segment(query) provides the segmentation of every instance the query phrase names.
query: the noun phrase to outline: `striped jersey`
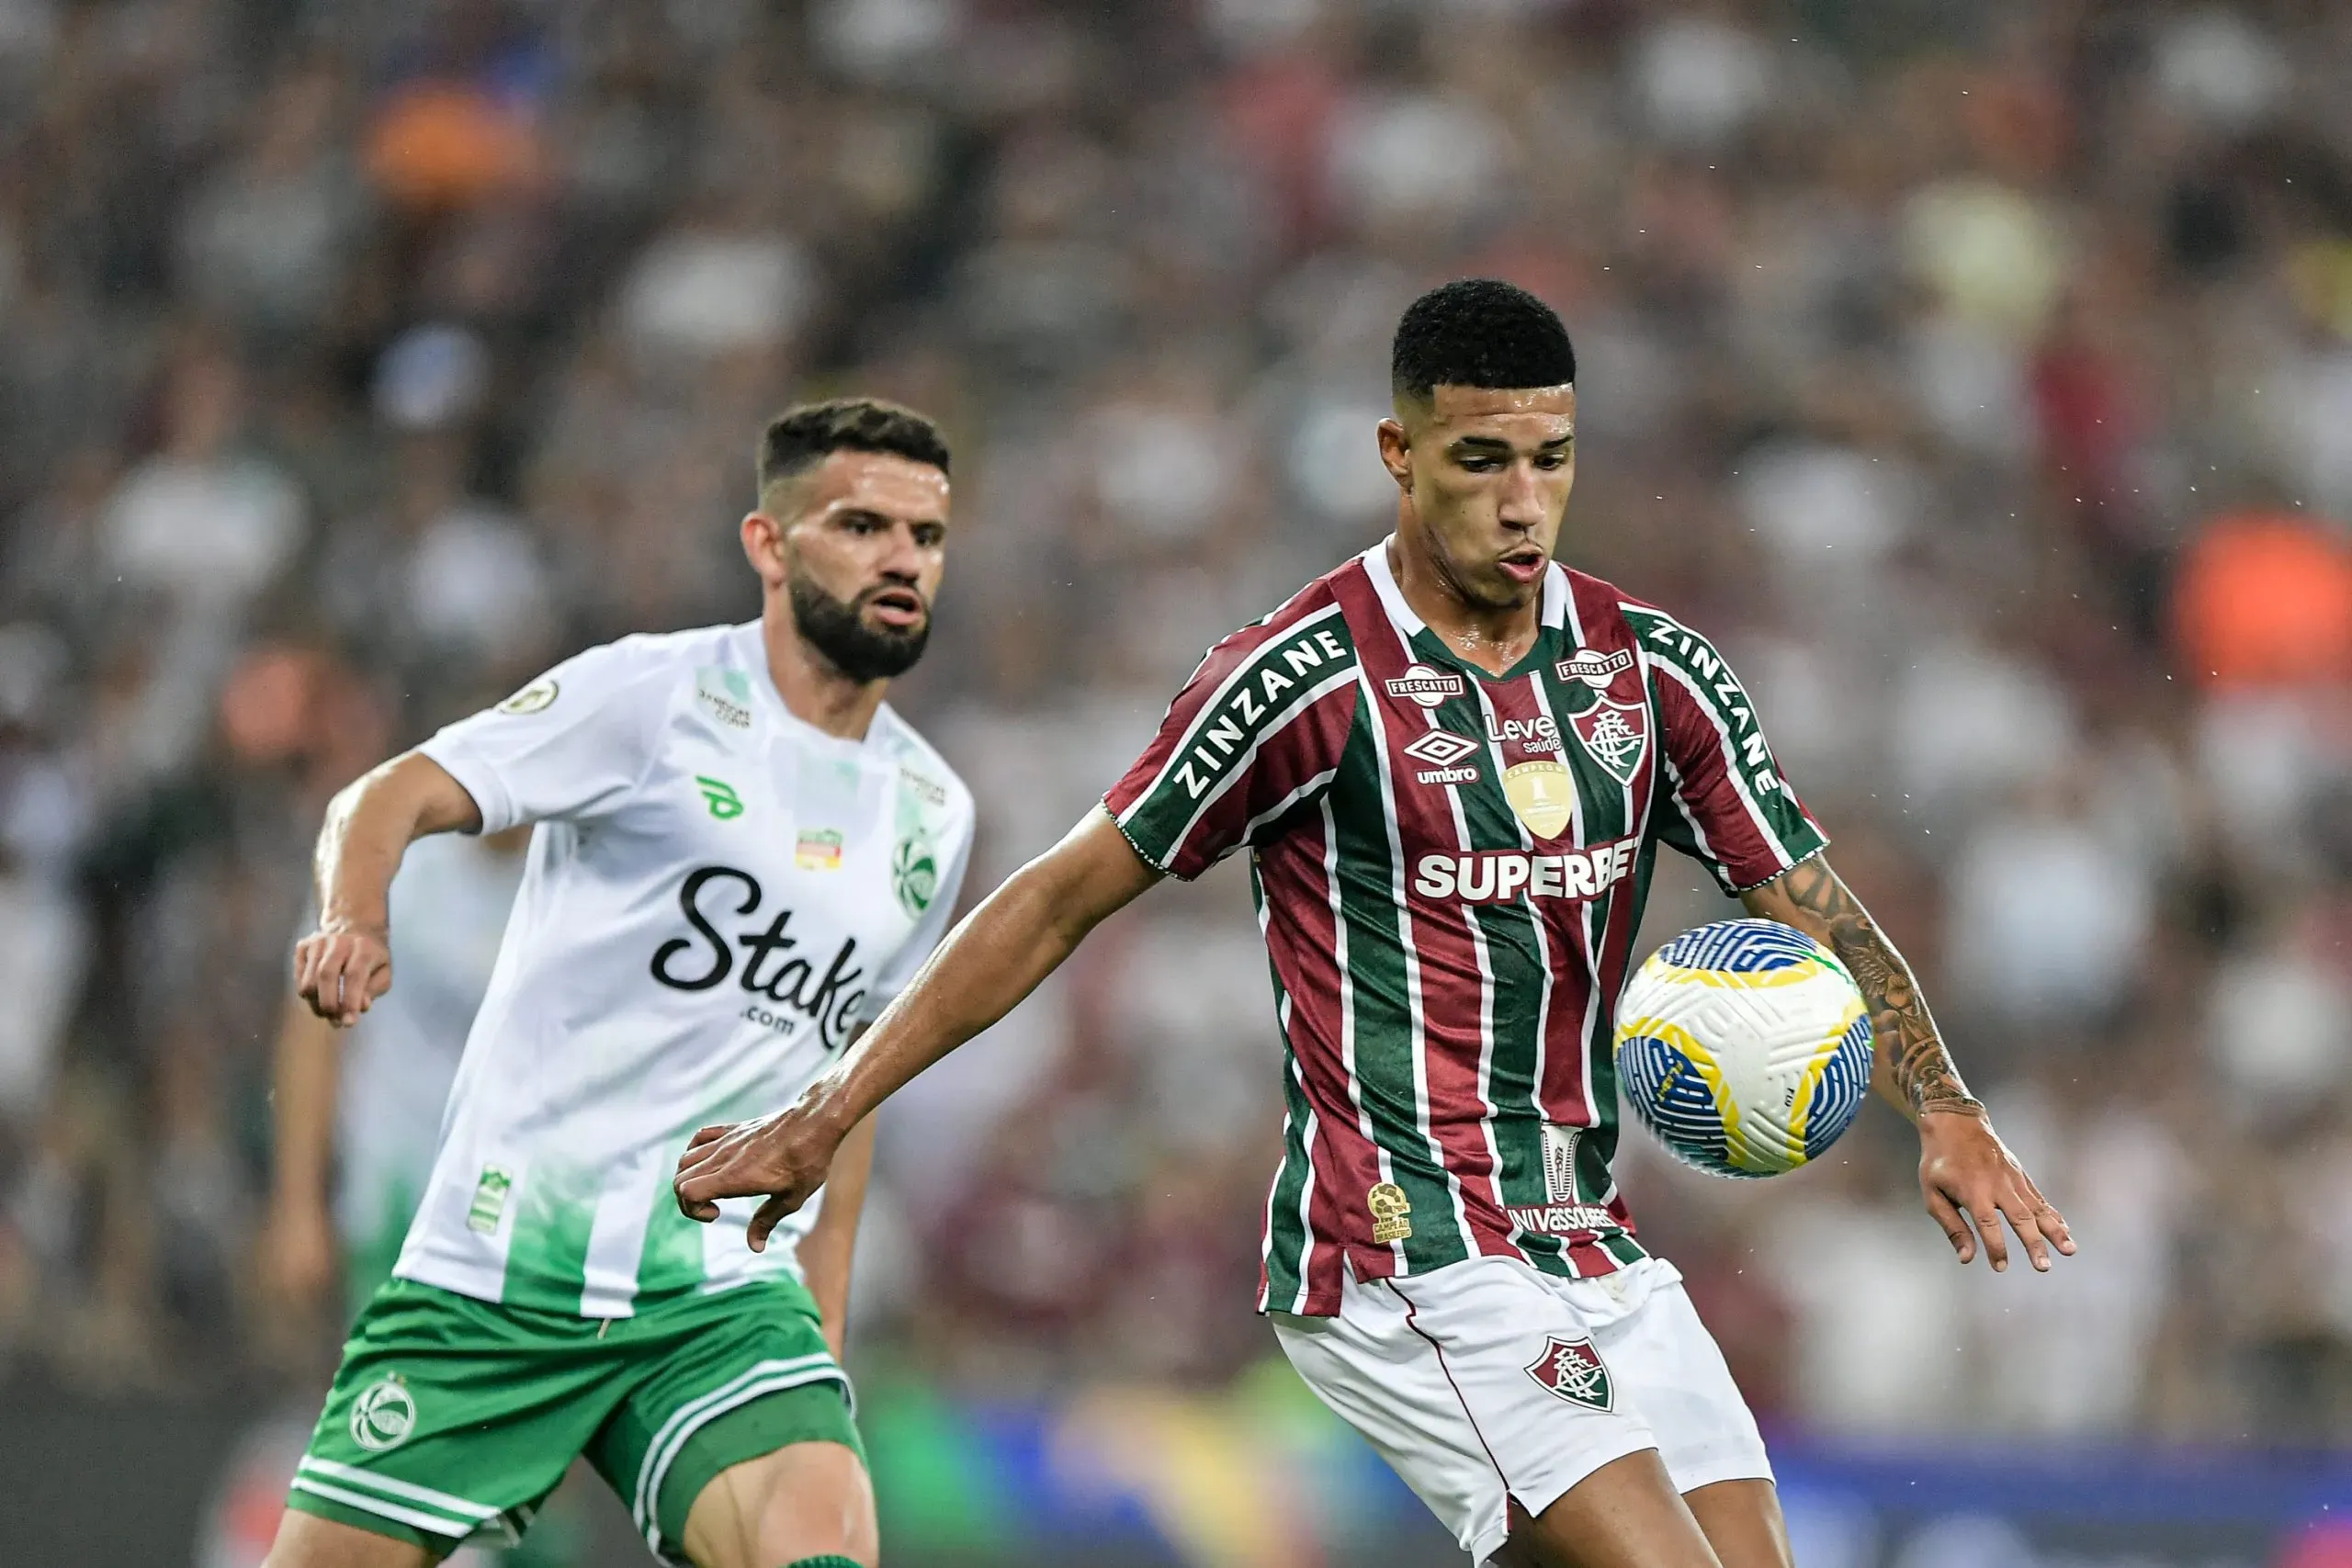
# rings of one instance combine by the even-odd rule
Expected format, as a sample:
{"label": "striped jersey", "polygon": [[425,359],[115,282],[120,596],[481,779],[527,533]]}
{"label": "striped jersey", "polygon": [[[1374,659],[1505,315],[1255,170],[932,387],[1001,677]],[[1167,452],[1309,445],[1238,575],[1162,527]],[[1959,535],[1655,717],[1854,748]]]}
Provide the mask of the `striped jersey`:
{"label": "striped jersey", "polygon": [[1611,1033],[1658,845],[1697,857],[1729,893],[1770,881],[1827,841],[1781,776],[1745,691],[1709,642],[1672,617],[1587,574],[1550,568],[1534,649],[1504,675],[1460,660],[1404,602],[1382,544],[1314,582],[1270,616],[1215,647],[1175,700],[1148,750],[1106,795],[1106,806],[1143,859],[1187,879],[1246,844],[1284,1043],[1284,1151],[1267,1203],[1260,1309],[1323,1316],[1338,1311],[1343,1268],[1363,1280],[1420,1273],[1476,1255],[1510,1256],[1560,1277],[1605,1275],[1645,1256],[1611,1173],[1619,1122]]}

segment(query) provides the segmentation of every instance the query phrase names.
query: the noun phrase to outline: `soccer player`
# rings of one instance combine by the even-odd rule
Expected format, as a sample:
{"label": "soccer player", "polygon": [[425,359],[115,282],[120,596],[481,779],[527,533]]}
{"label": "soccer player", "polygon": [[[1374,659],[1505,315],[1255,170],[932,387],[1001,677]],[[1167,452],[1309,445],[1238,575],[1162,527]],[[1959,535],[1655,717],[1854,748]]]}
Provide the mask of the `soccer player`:
{"label": "soccer player", "polygon": [[782,1111],[695,1134],[674,1183],[684,1210],[710,1221],[732,1197],[767,1195],[747,1235],[754,1247],[818,1188],[842,1137],[901,1083],[1008,1011],[1101,920],[1165,875],[1191,878],[1247,845],[1284,1038],[1285,1149],[1267,1201],[1261,1306],[1305,1381],[1372,1442],[1476,1558],[1579,1568],[1782,1568],[1790,1551],[1758,1428],[1668,1263],[1645,1252],[1610,1172],[1618,1130],[1611,1021],[1658,846],[1696,856],[1750,911],[1804,929],[1837,951],[1864,990],[1879,1041],[1878,1084],[1918,1129],[1925,1202],[1961,1258],[2006,1266],[2005,1215],[2038,1269],[2074,1243],[1962,1085],[1904,961],[1827,865],[1824,837],[1779,773],[1745,692],[1707,640],[1667,614],[1552,560],[1574,477],[1575,361],[1568,335],[1549,308],[1507,283],[1469,279],[1430,290],[1405,311],[1393,345],[1394,417],[1378,425],[1379,454],[1401,491],[1396,532],[1210,650],[1137,764],[1061,843],[1015,874],[959,927],[862,1043]]}
{"label": "soccer player", "polygon": [[824,1201],[763,1252],[741,1245],[748,1202],[708,1232],[680,1217],[664,1181],[697,1127],[799,1094],[906,982],[944,930],[967,858],[974,808],[963,784],[883,700],[888,681],[920,658],[943,568],[950,497],[948,448],[929,421],[892,405],[853,400],[795,409],[770,424],[760,446],[758,502],[740,534],[763,592],[760,619],[594,648],[354,784],[332,806],[317,849],[320,928],[297,946],[298,991],[325,1019],[355,1024],[391,983],[386,895],[407,843],[424,834],[536,824],[520,891],[451,1095],[439,1156],[391,1280],[362,1311],[290,1495],[269,1568],[416,1568],[469,1537],[514,1535],[580,1454],[617,1491],[657,1556],[706,1568],[872,1568],[877,1554],[871,1494],[840,1360],[852,1247],[871,1150],[870,1130],[845,1139]]}

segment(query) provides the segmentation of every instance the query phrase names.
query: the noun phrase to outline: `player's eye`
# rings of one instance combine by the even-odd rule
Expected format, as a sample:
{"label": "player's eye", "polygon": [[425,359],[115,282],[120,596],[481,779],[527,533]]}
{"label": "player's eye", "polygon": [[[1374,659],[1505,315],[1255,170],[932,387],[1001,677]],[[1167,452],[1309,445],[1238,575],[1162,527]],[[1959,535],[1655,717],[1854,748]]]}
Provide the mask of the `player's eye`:
{"label": "player's eye", "polygon": [[912,531],[914,541],[918,547],[926,549],[936,548],[944,542],[944,529],[937,524],[918,525]]}
{"label": "player's eye", "polygon": [[1535,459],[1537,468],[1548,470],[1555,470],[1565,467],[1570,455],[1565,447],[1539,454]]}

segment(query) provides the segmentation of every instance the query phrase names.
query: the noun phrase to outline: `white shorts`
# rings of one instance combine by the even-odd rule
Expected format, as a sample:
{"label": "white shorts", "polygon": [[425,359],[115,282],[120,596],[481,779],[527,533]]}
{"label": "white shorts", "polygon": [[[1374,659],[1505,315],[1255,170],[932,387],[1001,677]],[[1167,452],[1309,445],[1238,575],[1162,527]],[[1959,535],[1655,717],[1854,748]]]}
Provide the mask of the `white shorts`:
{"label": "white shorts", "polygon": [[1597,1469],[1628,1453],[1657,1448],[1678,1492],[1727,1480],[1772,1477],[1756,1422],[1670,1264],[1650,1258],[1613,1275],[1585,1280],[1558,1280],[1514,1258],[1482,1257],[1401,1280],[1344,1281],[1340,1314],[1328,1319],[1270,1314],[1287,1358],[1318,1396],[1363,1435],[1481,1562],[1501,1548],[1509,1535],[1509,1498],[1534,1516]]}

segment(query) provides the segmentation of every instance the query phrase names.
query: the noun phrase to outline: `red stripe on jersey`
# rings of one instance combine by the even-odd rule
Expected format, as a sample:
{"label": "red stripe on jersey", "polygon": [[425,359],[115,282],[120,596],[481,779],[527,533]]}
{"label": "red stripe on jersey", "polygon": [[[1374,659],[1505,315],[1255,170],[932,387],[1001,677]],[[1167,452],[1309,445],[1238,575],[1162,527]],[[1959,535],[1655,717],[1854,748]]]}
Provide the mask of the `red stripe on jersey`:
{"label": "red stripe on jersey", "polygon": [[[1429,1132],[1448,1173],[1460,1186],[1472,1242],[1481,1255],[1524,1257],[1513,1242],[1487,1127],[1492,1113],[1480,1090],[1484,1025],[1480,1002],[1484,985],[1471,909],[1464,902],[1428,900],[1410,892],[1411,870],[1399,859],[1406,913],[1411,920],[1410,959],[1418,964],[1423,1071],[1427,1088]],[[1434,728],[1430,713],[1409,700],[1385,696],[1387,681],[1402,677],[1415,658],[1389,618],[1360,562],[1336,579],[1335,588],[1359,639],[1358,657],[1367,677],[1368,701],[1380,724],[1402,858],[1410,843],[1451,843],[1467,851],[1456,826],[1450,785],[1420,784],[1414,774],[1428,768],[1401,751]]]}
{"label": "red stripe on jersey", "polygon": [[1363,1132],[1339,1048],[1343,1028],[1340,1007],[1343,981],[1338,959],[1340,944],[1330,893],[1327,829],[1285,833],[1257,851],[1261,885],[1284,889],[1284,897],[1266,897],[1264,936],[1291,1005],[1287,1039],[1316,1119],[1315,1137],[1306,1147],[1312,1177],[1307,1213],[1311,1241],[1306,1269],[1306,1314],[1329,1314],[1339,1311],[1348,1218],[1340,1206],[1339,1194],[1366,1192],[1382,1179],[1377,1149]]}

